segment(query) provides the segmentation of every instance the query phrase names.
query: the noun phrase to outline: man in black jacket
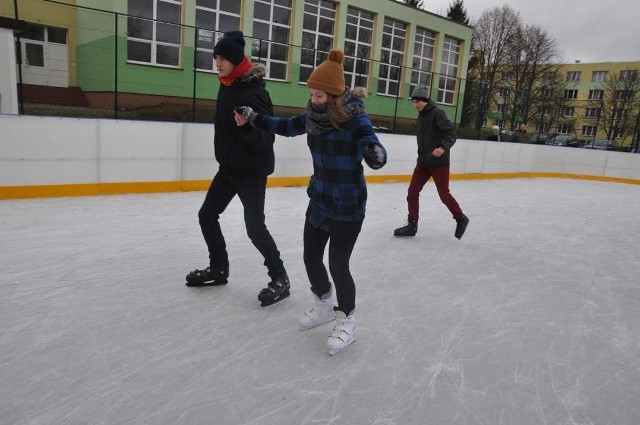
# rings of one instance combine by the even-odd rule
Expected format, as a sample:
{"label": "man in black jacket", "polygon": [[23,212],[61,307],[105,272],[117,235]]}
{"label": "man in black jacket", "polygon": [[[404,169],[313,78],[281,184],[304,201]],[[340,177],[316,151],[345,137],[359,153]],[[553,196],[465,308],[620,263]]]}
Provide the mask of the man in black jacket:
{"label": "man in black jacket", "polygon": [[226,284],[229,276],[229,262],[225,241],[219,223],[219,218],[236,194],[244,206],[244,220],[248,236],[262,255],[271,280],[258,296],[263,306],[270,305],[289,296],[289,280],[276,245],[265,224],[264,210],[267,176],[274,171],[274,136],[251,126],[237,127],[234,117],[234,109],[247,104],[260,114],[273,115],[273,106],[264,80],[265,68],[260,64],[253,65],[244,54],[245,41],[241,31],[232,31],[224,34],[214,48],[214,57],[219,74],[220,86],[216,105],[214,147],[219,169],[210,186],[198,215],[201,228],[209,253],[210,266],[203,270],[194,270],[186,276],[188,286],[205,286]]}
{"label": "man in black jacket", "polygon": [[407,195],[408,209],[408,224],[394,231],[394,236],[413,236],[417,233],[419,213],[419,196],[422,189],[428,180],[433,177],[440,199],[450,211],[457,223],[454,235],[459,240],[465,232],[469,219],[462,211],[454,197],[450,194],[449,187],[450,161],[450,149],[456,142],[455,128],[444,112],[431,100],[428,88],[424,84],[420,84],[415,87],[411,97],[413,104],[418,111],[417,128],[418,155],[417,164],[413,172]]}

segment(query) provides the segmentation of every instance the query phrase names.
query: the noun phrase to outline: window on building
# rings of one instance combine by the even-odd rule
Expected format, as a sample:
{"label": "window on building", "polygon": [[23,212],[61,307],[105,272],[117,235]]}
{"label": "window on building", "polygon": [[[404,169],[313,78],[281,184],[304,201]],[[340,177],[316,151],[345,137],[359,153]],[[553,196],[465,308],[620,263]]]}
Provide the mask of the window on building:
{"label": "window on building", "polygon": [[398,94],[400,80],[402,73],[402,67],[404,59],[404,54],[406,31],[406,24],[385,17],[383,28],[382,46],[380,60],[378,83],[378,94],[394,96]]}
{"label": "window on building", "polygon": [[551,89],[542,89],[541,92],[541,96],[544,98],[551,98],[553,95],[553,90]]}
{"label": "window on building", "polygon": [[636,70],[622,70],[624,71],[620,71],[620,78],[618,78],[622,81],[636,81],[638,71]]}
{"label": "window on building", "polygon": [[557,129],[557,133],[560,134],[568,134],[572,132],[571,124],[558,124]]}
{"label": "window on building", "polygon": [[600,108],[586,108],[585,111],[585,118],[598,118],[600,114]]}
{"label": "window on building", "polygon": [[554,72],[544,72],[543,75],[543,82],[548,83],[553,82],[556,80],[557,76],[558,75]]}
{"label": "window on building", "polygon": [[604,91],[602,90],[589,90],[588,100],[602,100],[603,98]]}
{"label": "window on building", "polygon": [[510,95],[510,89],[508,88],[500,88],[499,93],[500,97],[506,98],[507,97]]}
{"label": "window on building", "polygon": [[613,131],[613,138],[622,138],[625,136],[625,132],[624,128],[615,128]]}
{"label": "window on building", "polygon": [[612,110],[612,119],[617,120],[621,120],[625,119],[628,115],[628,111],[624,109],[617,108]]}
{"label": "window on building", "polygon": [[513,73],[509,72],[502,72],[501,75],[503,81],[511,81],[513,78]]}
{"label": "window on building", "polygon": [[275,80],[286,81],[288,74],[290,25],[292,9],[290,0],[254,0],[253,31],[252,60],[265,64],[267,71],[266,77]]}
{"label": "window on building", "polygon": [[449,36],[445,36],[444,38],[440,76],[439,81],[437,101],[440,103],[452,105],[454,102],[458,70],[458,65],[460,57],[461,42]]}
{"label": "window on building", "polygon": [[345,37],[345,46],[344,50],[345,56],[344,64],[345,80],[347,87],[363,86],[367,88],[369,75],[374,23],[374,15],[375,14],[348,6],[347,11]]}
{"label": "window on building", "polygon": [[564,98],[567,99],[576,99],[577,97],[577,90],[565,90],[564,93]]}
{"label": "window on building", "polygon": [[581,77],[581,71],[571,71],[566,73],[566,80],[567,82],[571,82],[580,81]]}
{"label": "window on building", "polygon": [[549,125],[546,123],[536,123],[534,131],[537,132],[544,133],[548,132]]}
{"label": "window on building", "polygon": [[496,112],[500,112],[502,113],[506,112],[506,104],[497,104],[496,107]]}
{"label": "window on building", "polygon": [[435,47],[435,33],[419,27],[416,30],[416,35],[414,43],[414,49],[412,61],[411,88],[411,93],[417,84],[425,84],[430,92],[432,83],[432,70]]}
{"label": "window on building", "polygon": [[597,127],[595,126],[582,126],[582,130],[581,135],[586,136],[593,136],[595,135],[597,131]]}
{"label": "window on building", "polygon": [[633,96],[633,91],[629,90],[616,90],[614,93],[614,99],[619,101],[623,101],[631,99]]}
{"label": "window on building", "polygon": [[299,82],[306,82],[314,68],[326,59],[328,52],[333,46],[336,12],[336,4],[332,2],[324,0],[305,0],[303,20],[302,44]]}
{"label": "window on building", "polygon": [[181,24],[182,10],[182,0],[128,0],[127,39],[127,58],[130,62],[172,67],[178,67],[180,63],[180,47],[182,32]]}
{"label": "window on building", "polygon": [[606,81],[608,74],[608,72],[606,71],[593,71],[592,76],[592,81],[595,82],[601,82]]}
{"label": "window on building", "polygon": [[495,120],[494,126],[495,125],[496,125],[501,128],[503,128],[503,120]]}
{"label": "window on building", "polygon": [[487,127],[487,118],[485,117],[482,122],[482,126],[481,124],[482,127]]}
{"label": "window on building", "polygon": [[196,66],[197,70],[215,71],[213,52],[216,43],[224,32],[232,31],[236,31],[240,29],[240,3],[235,0],[196,0],[196,9],[195,13],[197,37],[196,42],[197,49],[196,54]]}
{"label": "window on building", "polygon": [[566,107],[562,108],[562,115],[565,117],[570,117],[574,116],[575,111],[575,107]]}

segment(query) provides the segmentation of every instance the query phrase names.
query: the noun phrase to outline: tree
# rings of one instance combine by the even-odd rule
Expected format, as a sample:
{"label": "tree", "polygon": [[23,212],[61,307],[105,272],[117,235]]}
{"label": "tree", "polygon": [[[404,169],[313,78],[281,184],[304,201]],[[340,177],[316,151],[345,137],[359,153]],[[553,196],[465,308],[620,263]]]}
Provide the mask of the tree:
{"label": "tree", "polygon": [[461,23],[468,26],[470,21],[466,10],[463,4],[463,0],[454,0],[449,6],[447,13],[447,17],[453,21]]}
{"label": "tree", "polygon": [[633,135],[640,111],[640,70],[625,70],[615,74],[610,74],[603,86],[604,90],[603,98],[600,103],[601,107],[601,122],[605,131],[607,139],[612,140],[620,139],[622,145],[626,138]]}
{"label": "tree", "polygon": [[[549,88],[556,92],[559,72],[560,57],[555,39],[551,38],[545,30],[536,25],[528,25],[518,29],[515,34],[510,40],[510,47],[507,52],[506,57],[507,65],[503,68],[510,73],[511,79],[508,83],[511,95],[505,105],[506,112],[511,128],[515,129],[517,122],[528,123],[537,108],[536,103],[543,99],[542,92],[549,93]],[[546,106],[556,106],[558,97],[554,95],[551,99],[553,105],[546,101]]]}
{"label": "tree", "polygon": [[499,71],[507,65],[509,58],[508,53],[513,40],[521,26],[520,16],[508,5],[503,6],[483,11],[475,26],[471,46],[472,54],[477,60],[473,69],[469,69],[468,80],[472,80],[471,89],[465,94],[473,97],[469,100],[476,107],[473,116],[478,134],[496,93],[500,88],[497,84]]}
{"label": "tree", "polygon": [[417,8],[418,9],[422,9],[423,7],[423,1],[421,0],[401,0],[400,2],[405,4],[411,7]]}

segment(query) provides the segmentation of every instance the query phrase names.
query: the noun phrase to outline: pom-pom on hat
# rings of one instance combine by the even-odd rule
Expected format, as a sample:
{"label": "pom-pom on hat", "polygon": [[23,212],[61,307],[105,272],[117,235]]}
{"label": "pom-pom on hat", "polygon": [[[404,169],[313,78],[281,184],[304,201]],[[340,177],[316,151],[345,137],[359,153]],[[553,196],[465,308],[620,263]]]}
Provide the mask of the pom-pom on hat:
{"label": "pom-pom on hat", "polygon": [[214,57],[221,56],[237,66],[245,57],[244,49],[245,45],[244,34],[240,31],[232,31],[224,33],[222,38],[217,43],[214,48]]}
{"label": "pom-pom on hat", "polygon": [[424,84],[418,84],[414,89],[411,95],[411,99],[414,100],[419,100],[427,102],[430,100],[430,94],[428,89],[426,85]]}
{"label": "pom-pom on hat", "polygon": [[328,55],[328,59],[324,61],[314,69],[307,81],[307,87],[313,89],[320,90],[328,94],[335,96],[339,96],[343,94],[345,90],[345,83],[343,63],[344,59],[344,54],[342,50],[332,49]]}

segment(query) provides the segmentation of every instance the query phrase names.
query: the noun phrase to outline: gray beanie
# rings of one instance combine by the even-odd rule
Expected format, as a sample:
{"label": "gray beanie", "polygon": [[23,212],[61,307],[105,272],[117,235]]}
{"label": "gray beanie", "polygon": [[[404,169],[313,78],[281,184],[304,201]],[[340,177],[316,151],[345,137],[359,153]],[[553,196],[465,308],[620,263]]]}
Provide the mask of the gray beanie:
{"label": "gray beanie", "polygon": [[411,98],[413,100],[421,100],[427,102],[430,100],[430,94],[428,89],[426,85],[424,84],[418,84],[414,89],[412,93]]}

